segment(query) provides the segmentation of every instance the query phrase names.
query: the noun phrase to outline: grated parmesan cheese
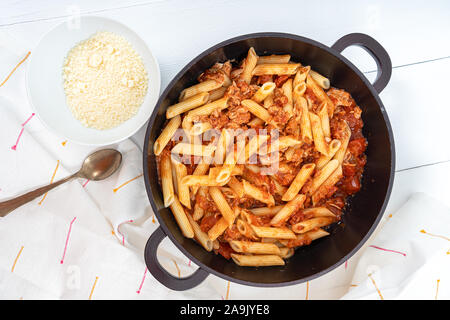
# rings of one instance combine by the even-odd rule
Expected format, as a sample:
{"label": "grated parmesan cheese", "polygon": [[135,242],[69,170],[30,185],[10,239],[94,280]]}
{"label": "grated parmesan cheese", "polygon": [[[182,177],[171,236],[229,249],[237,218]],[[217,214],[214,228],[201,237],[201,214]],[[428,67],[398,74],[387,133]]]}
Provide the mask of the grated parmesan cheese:
{"label": "grated parmesan cheese", "polygon": [[67,103],[72,113],[84,126],[101,130],[113,128],[134,116],[143,102],[148,88],[148,77],[141,58],[127,40],[123,37],[110,32],[99,32],[72,48],[65,60],[63,70],[64,87]]}

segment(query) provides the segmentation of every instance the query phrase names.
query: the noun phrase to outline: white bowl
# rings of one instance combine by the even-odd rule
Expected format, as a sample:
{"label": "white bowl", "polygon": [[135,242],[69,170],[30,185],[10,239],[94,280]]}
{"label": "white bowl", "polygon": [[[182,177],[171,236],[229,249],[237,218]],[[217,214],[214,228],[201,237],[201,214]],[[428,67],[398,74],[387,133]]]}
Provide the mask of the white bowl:
{"label": "white bowl", "polygon": [[[35,112],[47,128],[56,134],[67,140],[86,145],[106,145],[118,142],[131,136],[141,128],[150,117],[159,96],[161,81],[158,63],[144,41],[134,32],[119,22],[106,18],[91,16],[80,17],[78,28],[74,28],[69,22],[61,23],[45,35],[31,54],[27,69],[27,90],[29,99]],[[136,115],[118,126],[107,130],[100,130],[84,127],[72,114],[66,103],[66,99],[64,91],[62,71],[64,60],[70,50],[78,43],[89,38],[98,31],[109,31],[122,36],[131,44],[142,59],[149,78],[148,91],[145,98]]]}

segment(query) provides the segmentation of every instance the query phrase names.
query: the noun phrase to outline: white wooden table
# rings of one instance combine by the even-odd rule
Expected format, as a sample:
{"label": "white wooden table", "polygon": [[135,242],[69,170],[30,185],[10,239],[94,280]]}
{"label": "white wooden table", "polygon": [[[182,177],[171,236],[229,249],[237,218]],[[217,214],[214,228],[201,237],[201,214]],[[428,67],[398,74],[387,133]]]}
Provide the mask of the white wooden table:
{"label": "white wooden table", "polygon": [[[448,145],[450,134],[448,121],[450,114],[447,80],[450,69],[450,1],[424,1],[331,1],[318,3],[314,1],[213,1],[201,0],[193,1],[171,0],[98,0],[52,0],[1,0],[0,5],[0,31],[5,30],[31,51],[43,35],[54,26],[74,14],[87,14],[109,17],[122,22],[138,33],[148,44],[160,63],[163,89],[184,65],[202,51],[223,40],[246,33],[271,31],[293,33],[314,39],[330,46],[343,35],[354,32],[367,33],[380,42],[390,55],[393,65],[393,73],[390,82],[380,95],[390,118],[395,138],[397,163],[394,187],[386,214],[395,211],[414,192],[423,191],[450,206],[450,149]],[[350,48],[343,52],[371,81],[375,75],[375,62],[362,49]],[[145,126],[132,138],[142,147]]]}

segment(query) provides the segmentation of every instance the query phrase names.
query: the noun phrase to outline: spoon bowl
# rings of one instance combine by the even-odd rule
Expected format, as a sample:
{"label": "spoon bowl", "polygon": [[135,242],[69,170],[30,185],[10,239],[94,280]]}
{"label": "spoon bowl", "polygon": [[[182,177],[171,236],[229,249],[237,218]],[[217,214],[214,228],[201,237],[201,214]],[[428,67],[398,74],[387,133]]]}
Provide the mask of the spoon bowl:
{"label": "spoon bowl", "polygon": [[94,181],[102,180],[107,178],[110,176],[119,168],[122,161],[122,155],[119,151],[112,149],[103,149],[95,152],[89,155],[84,161],[80,171],[79,170],[80,175],[87,179]]}

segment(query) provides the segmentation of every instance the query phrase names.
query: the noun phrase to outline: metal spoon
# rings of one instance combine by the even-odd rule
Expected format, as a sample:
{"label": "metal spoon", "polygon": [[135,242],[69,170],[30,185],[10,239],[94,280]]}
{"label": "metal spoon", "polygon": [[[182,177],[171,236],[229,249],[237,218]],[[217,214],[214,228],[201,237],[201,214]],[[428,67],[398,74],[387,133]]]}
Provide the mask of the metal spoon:
{"label": "metal spoon", "polygon": [[123,158],[119,151],[112,149],[102,149],[91,154],[85,159],[81,168],[77,173],[63,179],[20,196],[0,203],[0,217],[4,217],[10,212],[28,202],[46,193],[52,189],[74,178],[82,178],[96,181],[105,179],[112,175],[119,167]]}

